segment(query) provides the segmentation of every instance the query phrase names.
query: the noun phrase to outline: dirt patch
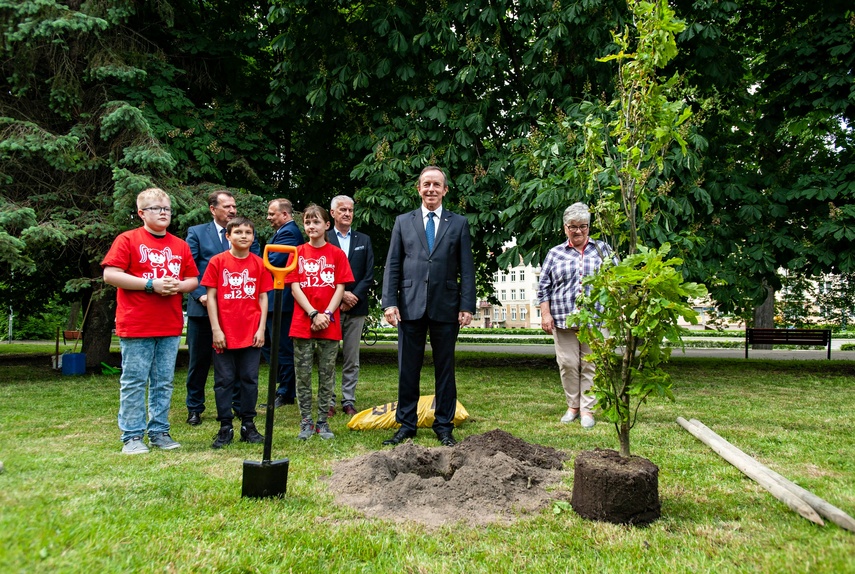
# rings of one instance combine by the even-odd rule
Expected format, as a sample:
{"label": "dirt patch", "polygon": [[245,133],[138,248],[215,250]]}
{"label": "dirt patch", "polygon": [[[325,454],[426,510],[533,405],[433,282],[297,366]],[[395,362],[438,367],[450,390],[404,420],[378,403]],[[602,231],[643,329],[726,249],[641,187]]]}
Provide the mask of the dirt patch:
{"label": "dirt patch", "polygon": [[336,463],[328,485],[338,503],[356,508],[367,515],[400,521],[414,521],[433,526],[459,521],[469,524],[508,523],[544,508],[553,500],[569,498],[569,493],[562,490],[547,491],[547,487],[560,481],[566,475],[562,469],[566,454],[553,448],[528,443],[504,431],[495,430],[483,434],[470,436],[453,448],[441,447],[426,448],[409,442],[388,450],[376,452]]}
{"label": "dirt patch", "polygon": [[646,525],[658,519],[661,513],[661,506],[658,494],[658,467],[650,461],[639,456],[623,457],[614,450],[595,449],[579,453],[575,460],[573,493],[571,503],[574,510],[584,518],[621,524]]}

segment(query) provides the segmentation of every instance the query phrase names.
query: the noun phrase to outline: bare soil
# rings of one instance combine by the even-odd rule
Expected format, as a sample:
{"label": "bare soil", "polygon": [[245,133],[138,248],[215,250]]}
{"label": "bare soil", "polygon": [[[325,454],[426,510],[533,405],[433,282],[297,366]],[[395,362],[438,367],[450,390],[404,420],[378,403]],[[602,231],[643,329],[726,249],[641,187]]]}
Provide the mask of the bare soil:
{"label": "bare soil", "polygon": [[389,449],[371,453],[336,463],[328,486],[339,504],[351,506],[367,515],[403,522],[412,520],[432,527],[463,520],[468,524],[508,523],[533,514],[546,507],[554,500],[569,500],[569,491],[549,487],[558,483],[568,474],[562,470],[567,454],[549,447],[528,443],[504,431],[495,430],[483,434],[470,436],[454,447],[425,447],[408,442]]}

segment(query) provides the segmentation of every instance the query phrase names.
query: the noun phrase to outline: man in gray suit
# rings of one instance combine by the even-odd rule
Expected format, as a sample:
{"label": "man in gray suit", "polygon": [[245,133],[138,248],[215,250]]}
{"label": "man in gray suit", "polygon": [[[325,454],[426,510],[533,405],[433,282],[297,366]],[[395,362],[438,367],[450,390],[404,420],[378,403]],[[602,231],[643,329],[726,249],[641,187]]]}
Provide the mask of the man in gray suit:
{"label": "man in gray suit", "polygon": [[416,187],[423,203],[418,210],[396,217],[385,268],[382,301],[386,320],[399,330],[399,382],[396,421],[402,425],[393,437],[384,441],[383,445],[395,445],[416,436],[420,375],[424,358],[426,339],[429,332],[433,352],[435,376],[435,419],[433,429],[442,445],[451,446],[457,443],[452,434],[456,407],[455,348],[460,327],[470,324],[476,303],[475,274],[469,228],[466,218],[443,209],[442,201],[448,190],[446,175],[439,167],[429,166],[422,170]]}
{"label": "man in gray suit", "polygon": [[[334,227],[327,232],[328,242],[342,249],[347,256],[355,281],[346,285],[341,305],[342,349],[341,403],[343,412],[351,416],[357,414],[355,406],[355,392],[358,381],[360,365],[359,346],[363,328],[369,311],[368,294],[374,283],[374,256],[370,236],[352,229],[354,203],[353,199],[345,195],[339,195],[332,199],[330,212],[334,221]],[[335,415],[335,392],[327,416]]]}
{"label": "man in gray suit", "polygon": [[[212,352],[213,337],[207,310],[207,289],[201,285],[189,294],[187,301],[187,313],[188,319],[186,340],[189,353],[186,406],[188,410],[188,424],[195,426],[201,423],[201,415],[205,408],[205,388],[212,360]],[[200,281],[212,257],[229,249],[229,243],[225,236],[226,227],[229,221],[236,216],[236,203],[233,194],[226,190],[218,190],[208,195],[208,203],[213,221],[190,227],[186,239],[199,272]],[[259,243],[255,239],[250,249],[253,254],[260,255]]]}

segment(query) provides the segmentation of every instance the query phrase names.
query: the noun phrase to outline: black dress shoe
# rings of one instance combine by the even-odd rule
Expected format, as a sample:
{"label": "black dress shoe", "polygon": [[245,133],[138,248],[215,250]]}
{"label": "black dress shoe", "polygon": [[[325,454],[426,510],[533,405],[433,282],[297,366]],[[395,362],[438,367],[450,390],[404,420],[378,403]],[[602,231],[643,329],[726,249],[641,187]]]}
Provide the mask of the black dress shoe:
{"label": "black dress shoe", "polygon": [[386,440],[381,443],[385,446],[392,445],[397,445],[406,440],[410,438],[414,438],[416,435],[415,431],[406,430],[401,427],[391,438]]}
{"label": "black dress shoe", "polygon": [[274,408],[279,408],[286,405],[291,405],[295,404],[295,398],[287,398],[283,395],[277,395],[274,404]]}
{"label": "black dress shoe", "polygon": [[443,433],[437,435],[437,437],[442,446],[450,447],[454,446],[458,443],[454,438],[451,432]]}
{"label": "black dress shoe", "polygon": [[188,413],[187,423],[192,426],[198,426],[201,422],[201,417],[200,413],[192,411]]}

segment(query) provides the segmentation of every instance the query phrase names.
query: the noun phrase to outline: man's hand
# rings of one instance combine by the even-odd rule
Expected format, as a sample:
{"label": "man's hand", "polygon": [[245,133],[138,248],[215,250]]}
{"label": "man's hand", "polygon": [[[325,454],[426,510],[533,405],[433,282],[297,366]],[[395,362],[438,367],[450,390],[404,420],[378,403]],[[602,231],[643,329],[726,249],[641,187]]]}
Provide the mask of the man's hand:
{"label": "man's hand", "polygon": [[554,328],[554,318],[550,315],[542,315],[541,325],[543,330],[547,333],[552,335]]}
{"label": "man's hand", "polygon": [[207,294],[206,294],[204,295],[203,295],[198,298],[198,302],[204,307],[207,307]]}
{"label": "man's hand", "polygon": [[387,322],[395,328],[400,320],[400,315],[397,307],[388,307],[384,312],[384,317]]}
{"label": "man's hand", "polygon": [[356,305],[359,301],[359,299],[356,295],[349,291],[345,291],[343,295],[341,305],[344,310],[348,310]]}
{"label": "man's hand", "polygon": [[472,320],[472,314],[466,311],[459,312],[458,321],[461,327],[464,327],[470,324]]}

